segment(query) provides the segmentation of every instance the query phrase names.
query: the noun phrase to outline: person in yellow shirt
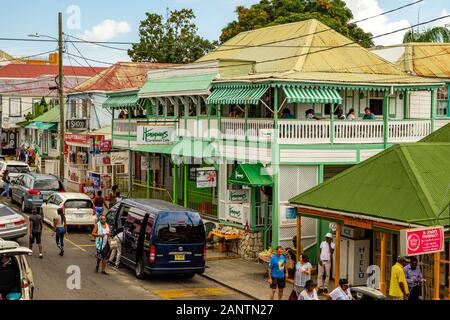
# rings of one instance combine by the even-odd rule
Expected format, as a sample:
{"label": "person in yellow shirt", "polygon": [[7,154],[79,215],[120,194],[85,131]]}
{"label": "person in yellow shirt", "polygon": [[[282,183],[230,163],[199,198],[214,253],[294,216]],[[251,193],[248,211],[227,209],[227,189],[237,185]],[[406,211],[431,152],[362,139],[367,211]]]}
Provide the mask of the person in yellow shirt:
{"label": "person in yellow shirt", "polygon": [[407,300],[409,293],[408,285],[406,279],[404,272],[404,268],[408,262],[406,257],[400,255],[397,259],[397,263],[392,267],[391,271],[391,275],[389,292],[389,296],[394,300]]}

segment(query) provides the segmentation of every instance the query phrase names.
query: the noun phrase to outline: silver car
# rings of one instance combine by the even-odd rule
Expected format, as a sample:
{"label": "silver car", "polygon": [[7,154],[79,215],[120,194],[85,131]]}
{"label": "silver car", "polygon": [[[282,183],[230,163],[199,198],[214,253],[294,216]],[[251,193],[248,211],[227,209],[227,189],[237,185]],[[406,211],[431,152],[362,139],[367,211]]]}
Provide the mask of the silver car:
{"label": "silver car", "polygon": [[7,206],[3,204],[0,204],[0,238],[7,239],[11,239],[16,240],[27,235],[27,222],[25,218],[21,215],[17,213]]}

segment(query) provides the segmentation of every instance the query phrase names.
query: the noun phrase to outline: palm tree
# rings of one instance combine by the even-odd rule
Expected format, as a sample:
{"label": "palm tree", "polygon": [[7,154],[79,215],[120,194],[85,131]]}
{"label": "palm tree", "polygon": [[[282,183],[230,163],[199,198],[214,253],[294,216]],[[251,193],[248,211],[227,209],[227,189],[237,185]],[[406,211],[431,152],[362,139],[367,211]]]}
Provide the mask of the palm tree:
{"label": "palm tree", "polygon": [[450,30],[446,27],[441,27],[437,26],[439,27],[434,27],[429,29],[422,32],[415,32],[412,30],[408,31],[404,36],[403,43],[416,42],[426,42],[443,43],[450,42]]}

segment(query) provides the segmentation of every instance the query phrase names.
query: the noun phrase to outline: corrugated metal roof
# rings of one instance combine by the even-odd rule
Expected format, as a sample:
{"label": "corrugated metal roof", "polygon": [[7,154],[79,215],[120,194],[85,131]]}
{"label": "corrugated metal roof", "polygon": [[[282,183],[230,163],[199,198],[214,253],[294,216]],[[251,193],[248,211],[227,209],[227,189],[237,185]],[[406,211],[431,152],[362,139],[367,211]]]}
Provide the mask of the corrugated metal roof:
{"label": "corrugated metal roof", "polygon": [[[59,73],[58,65],[44,65],[22,64],[9,64],[5,66],[0,68],[0,78],[18,78],[23,79],[36,78],[44,76],[57,76]],[[71,66],[64,66],[63,70],[64,76],[69,77],[82,77],[86,78],[91,77],[106,69],[102,67],[97,67],[89,68],[91,67]]]}
{"label": "corrugated metal roof", "polygon": [[118,62],[107,69],[76,87],[72,92],[87,92],[98,91],[102,92],[115,91],[127,89],[139,88],[143,86],[147,79],[147,73],[149,70],[175,66],[172,64],[146,63]]}
{"label": "corrugated metal roof", "polygon": [[164,96],[166,93],[172,95],[182,95],[188,92],[199,92],[199,94],[208,94],[210,89],[212,80],[216,77],[217,73],[212,73],[210,74],[206,74],[186,76],[182,77],[172,77],[160,79],[149,79],[139,92],[139,96],[145,97],[149,97]]}
{"label": "corrugated metal roof", "polygon": [[446,43],[442,44],[438,43],[409,43],[404,45],[405,51],[401,58],[397,61],[396,65],[403,70],[411,74],[424,77],[443,78],[450,79],[450,44]]}
{"label": "corrugated metal roof", "polygon": [[60,115],[59,113],[60,109],[59,107],[55,107],[38,117],[33,120],[33,122],[52,123],[59,123],[60,121]]}
{"label": "corrugated metal roof", "polygon": [[438,130],[437,130],[420,141],[423,142],[446,142],[450,143],[450,123],[443,127]]}
{"label": "corrugated metal roof", "polygon": [[[397,145],[345,171],[324,183],[291,199],[291,203],[319,208],[364,215],[402,222],[409,222],[420,219],[434,219],[442,213],[440,223],[444,225],[448,225],[450,194],[448,190],[450,178],[450,143],[417,143],[406,145]],[[430,220],[416,224],[434,225],[435,221]]]}

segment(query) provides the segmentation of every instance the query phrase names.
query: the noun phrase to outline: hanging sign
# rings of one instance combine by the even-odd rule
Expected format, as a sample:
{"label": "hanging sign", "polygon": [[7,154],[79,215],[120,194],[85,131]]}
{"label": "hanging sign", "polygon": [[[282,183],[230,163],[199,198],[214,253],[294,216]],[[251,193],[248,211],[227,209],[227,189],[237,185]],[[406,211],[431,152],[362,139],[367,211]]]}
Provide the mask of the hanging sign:
{"label": "hanging sign", "polygon": [[100,189],[101,187],[101,178],[100,174],[96,173],[91,173],[90,177],[93,183],[95,189]]}
{"label": "hanging sign", "polygon": [[291,225],[296,224],[297,213],[295,207],[285,206],[281,206],[280,209],[281,214],[280,225]]}
{"label": "hanging sign", "polygon": [[159,125],[137,125],[137,144],[156,144],[154,145],[163,144],[171,144],[174,142],[175,134],[175,126]]}
{"label": "hanging sign", "polygon": [[101,152],[109,152],[112,148],[112,141],[110,140],[102,140],[101,142],[100,140],[99,147]]}
{"label": "hanging sign", "polygon": [[442,226],[437,226],[435,227],[429,227],[410,229],[406,229],[400,230],[400,247],[401,255],[407,256],[411,256],[427,254],[438,252],[442,252],[444,249],[444,230]]}
{"label": "hanging sign", "polygon": [[250,200],[250,190],[248,189],[242,189],[240,190],[228,190],[228,200],[229,202],[238,203],[248,203]]}
{"label": "hanging sign", "polygon": [[214,167],[209,167],[211,168],[197,168],[196,172],[196,176],[197,188],[209,188],[216,187],[217,183],[217,172]]}
{"label": "hanging sign", "polygon": [[226,220],[241,223],[243,223],[244,212],[244,208],[243,204],[227,204],[226,207]]}
{"label": "hanging sign", "polygon": [[128,164],[129,160],[129,154],[126,150],[125,152],[112,152],[110,156],[111,158],[111,164],[114,165],[124,165]]}

